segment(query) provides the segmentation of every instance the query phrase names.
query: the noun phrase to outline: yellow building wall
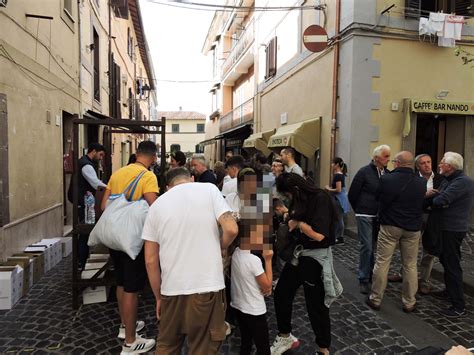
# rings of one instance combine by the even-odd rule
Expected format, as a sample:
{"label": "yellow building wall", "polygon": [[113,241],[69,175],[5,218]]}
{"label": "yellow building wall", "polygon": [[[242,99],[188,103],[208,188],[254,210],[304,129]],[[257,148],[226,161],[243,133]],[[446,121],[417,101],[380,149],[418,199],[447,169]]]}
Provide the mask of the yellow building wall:
{"label": "yellow building wall", "polygon": [[[195,152],[196,145],[205,140],[205,133],[197,133],[197,124],[205,124],[205,119],[201,120],[180,120],[170,119],[166,121],[166,140],[167,152],[171,152],[171,144],[179,144],[182,152],[191,154]],[[179,124],[180,133],[172,133],[172,124]]]}
{"label": "yellow building wall", "polygon": [[[460,59],[454,55],[454,48],[442,48],[432,44],[415,41],[391,39],[382,39],[380,45],[374,45],[373,59],[381,61],[381,77],[373,79],[373,92],[380,92],[380,109],[372,111],[371,119],[373,124],[379,126],[379,141],[371,144],[371,149],[380,144],[387,144],[391,146],[394,152],[400,151],[402,142],[402,132],[404,120],[403,113],[403,98],[411,98],[435,100],[436,95],[441,89],[450,91],[445,101],[474,101],[474,72],[469,65],[463,65]],[[399,103],[399,111],[391,111],[391,102]],[[471,52],[473,51],[473,47],[460,46]]]}

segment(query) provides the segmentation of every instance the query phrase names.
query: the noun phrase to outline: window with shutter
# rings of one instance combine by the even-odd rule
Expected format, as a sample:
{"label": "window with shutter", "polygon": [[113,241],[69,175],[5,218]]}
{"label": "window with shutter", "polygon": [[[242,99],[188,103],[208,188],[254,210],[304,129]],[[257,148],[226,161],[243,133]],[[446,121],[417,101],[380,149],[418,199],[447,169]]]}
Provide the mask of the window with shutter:
{"label": "window with shutter", "polygon": [[268,44],[265,50],[266,54],[266,63],[265,80],[266,80],[272,77],[276,74],[277,68],[277,37],[273,37]]}
{"label": "window with shutter", "polygon": [[413,18],[428,17],[430,12],[436,12],[455,13],[456,15],[467,16],[472,16],[474,9],[474,4],[473,0],[405,0],[405,16]]}
{"label": "window with shutter", "polygon": [[121,107],[120,103],[121,101],[121,71],[120,66],[115,63],[114,62],[115,70],[115,88],[114,86],[115,94],[115,104],[114,102],[115,110],[115,116],[117,119],[121,119]]}
{"label": "window with shutter", "polygon": [[114,9],[114,13],[116,17],[124,19],[128,19],[128,0],[111,0],[111,4]]}
{"label": "window with shutter", "polygon": [[94,27],[93,32],[93,64],[94,76],[93,87],[94,99],[98,102],[100,102],[100,55],[99,36],[97,32]]}
{"label": "window with shutter", "polygon": [[451,10],[457,15],[466,16],[474,16],[474,1],[472,0],[456,0],[454,5],[454,9]]}

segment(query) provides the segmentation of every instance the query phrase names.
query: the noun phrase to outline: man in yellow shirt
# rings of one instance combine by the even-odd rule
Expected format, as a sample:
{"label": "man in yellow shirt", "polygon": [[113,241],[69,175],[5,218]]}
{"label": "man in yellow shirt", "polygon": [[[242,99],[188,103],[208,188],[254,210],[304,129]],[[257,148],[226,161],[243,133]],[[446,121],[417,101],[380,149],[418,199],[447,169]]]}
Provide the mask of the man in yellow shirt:
{"label": "man in yellow shirt", "polygon": [[[150,351],[155,345],[155,340],[142,338],[137,333],[145,327],[144,321],[137,321],[137,314],[138,292],[143,290],[147,276],[143,248],[134,261],[124,252],[110,249],[110,253],[114,262],[117,281],[117,297],[121,322],[118,338],[125,339],[122,349],[122,353],[142,353]],[[145,199],[150,206],[157,198],[159,190],[157,179],[155,174],[147,169],[156,162],[156,155],[157,149],[155,143],[147,140],[139,144],[136,154],[136,162],[121,168],[111,176],[102,203],[102,209],[106,208],[107,201],[111,195],[123,193],[133,180],[143,172],[145,172],[140,179],[132,196],[126,196],[131,200]]]}

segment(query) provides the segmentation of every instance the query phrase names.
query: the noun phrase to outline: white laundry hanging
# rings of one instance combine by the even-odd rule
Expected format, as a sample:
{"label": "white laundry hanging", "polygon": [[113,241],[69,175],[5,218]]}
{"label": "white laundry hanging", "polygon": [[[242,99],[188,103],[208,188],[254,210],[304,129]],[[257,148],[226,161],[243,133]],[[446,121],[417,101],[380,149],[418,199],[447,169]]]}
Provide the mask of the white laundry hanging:
{"label": "white laundry hanging", "polygon": [[451,38],[455,40],[461,40],[461,36],[462,28],[464,21],[464,17],[462,16],[451,15],[447,15],[445,19],[443,35],[446,38]]}

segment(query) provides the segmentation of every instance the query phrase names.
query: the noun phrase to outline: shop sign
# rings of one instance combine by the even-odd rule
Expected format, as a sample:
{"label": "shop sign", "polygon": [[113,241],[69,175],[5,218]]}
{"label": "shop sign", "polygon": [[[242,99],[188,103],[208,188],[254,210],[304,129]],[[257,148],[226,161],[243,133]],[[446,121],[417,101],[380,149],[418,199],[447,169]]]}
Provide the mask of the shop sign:
{"label": "shop sign", "polygon": [[468,115],[474,115],[474,102],[450,102],[431,100],[411,100],[411,111],[419,113],[449,114]]}
{"label": "shop sign", "polygon": [[276,137],[271,139],[271,146],[277,146],[275,147],[282,146],[286,146],[288,143],[288,137],[284,136],[285,137]]}
{"label": "shop sign", "polygon": [[241,146],[242,142],[242,140],[240,139],[227,139],[226,142],[226,146],[229,147],[237,147]]}

